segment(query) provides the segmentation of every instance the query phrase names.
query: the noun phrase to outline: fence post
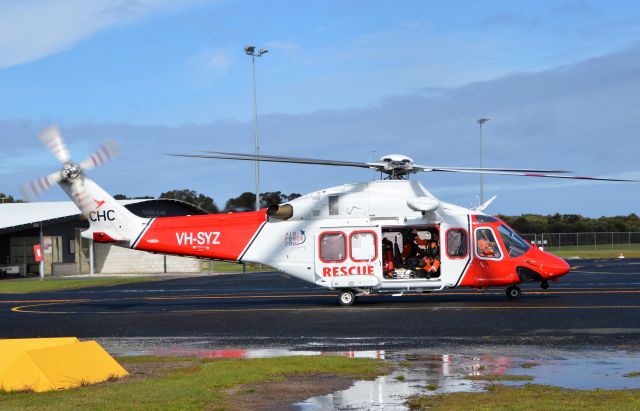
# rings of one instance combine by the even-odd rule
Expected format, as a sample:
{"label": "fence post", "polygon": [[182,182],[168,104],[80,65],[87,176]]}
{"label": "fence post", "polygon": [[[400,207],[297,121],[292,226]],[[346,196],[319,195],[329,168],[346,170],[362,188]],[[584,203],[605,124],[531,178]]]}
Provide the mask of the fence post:
{"label": "fence post", "polygon": [[614,232],[612,232],[611,235],[611,250],[615,249],[614,248]]}
{"label": "fence post", "polygon": [[597,234],[598,233],[594,232],[594,250],[597,250]]}
{"label": "fence post", "polygon": [[558,249],[560,249],[561,243],[561,233],[558,233]]}
{"label": "fence post", "polygon": [[576,233],[576,251],[579,251],[579,233]]}

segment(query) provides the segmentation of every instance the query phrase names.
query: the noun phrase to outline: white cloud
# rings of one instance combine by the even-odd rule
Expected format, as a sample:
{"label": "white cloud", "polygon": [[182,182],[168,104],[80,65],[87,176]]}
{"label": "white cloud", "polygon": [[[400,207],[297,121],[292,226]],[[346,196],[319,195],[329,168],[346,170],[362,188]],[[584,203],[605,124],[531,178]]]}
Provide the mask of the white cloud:
{"label": "white cloud", "polygon": [[200,1],[192,0],[75,0],[17,0],[0,2],[0,68],[9,67],[33,61],[68,49],[84,39],[100,31],[119,24],[130,23],[151,15],[192,5]]}
{"label": "white cloud", "polygon": [[195,61],[197,65],[206,70],[214,72],[218,74],[226,74],[234,60],[228,53],[220,49],[216,49],[203,52],[196,56]]}
{"label": "white cloud", "polygon": [[299,48],[299,44],[291,41],[277,40],[273,40],[275,41],[270,41],[266,43],[266,45],[267,49],[274,50],[293,51],[298,49]]}

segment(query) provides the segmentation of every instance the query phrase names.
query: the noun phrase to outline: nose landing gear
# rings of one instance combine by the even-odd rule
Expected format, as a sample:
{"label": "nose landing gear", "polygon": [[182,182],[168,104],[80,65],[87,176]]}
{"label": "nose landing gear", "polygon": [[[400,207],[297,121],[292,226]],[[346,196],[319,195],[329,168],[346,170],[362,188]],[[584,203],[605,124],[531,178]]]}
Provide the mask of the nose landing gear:
{"label": "nose landing gear", "polygon": [[506,288],[506,294],[508,299],[512,300],[519,299],[521,295],[521,289],[516,285],[512,285]]}
{"label": "nose landing gear", "polygon": [[541,283],[541,288],[545,290],[549,288],[549,284],[547,280],[543,280]]}

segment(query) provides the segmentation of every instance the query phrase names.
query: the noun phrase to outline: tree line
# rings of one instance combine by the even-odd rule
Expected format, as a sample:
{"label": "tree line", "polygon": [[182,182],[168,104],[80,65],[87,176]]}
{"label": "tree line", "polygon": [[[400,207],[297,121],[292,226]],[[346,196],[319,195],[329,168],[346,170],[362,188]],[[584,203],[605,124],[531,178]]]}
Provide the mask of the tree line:
{"label": "tree line", "polygon": [[[575,214],[561,214],[557,213],[552,215],[524,214],[519,216],[496,215],[520,233],[562,233],[585,232],[640,232],[640,217],[634,213],[624,216],[619,216],[591,218]],[[209,213],[255,211],[255,193],[245,192],[236,197],[227,200],[223,209],[219,208],[212,197],[187,189],[164,191],[158,198],[176,199],[195,205]],[[290,201],[301,196],[299,193],[286,194],[279,191],[260,193],[260,207],[266,207]],[[11,196],[0,193],[0,203],[11,203],[24,201]],[[129,197],[123,194],[118,194],[113,197],[118,200],[129,199],[150,199],[155,198],[150,196],[136,197]]]}
{"label": "tree line", "polygon": [[634,213],[624,216],[619,216],[592,218],[582,216],[575,214],[561,214],[557,213],[552,215],[524,214],[519,216],[496,215],[520,233],[563,233],[586,232],[640,232],[640,217]]}

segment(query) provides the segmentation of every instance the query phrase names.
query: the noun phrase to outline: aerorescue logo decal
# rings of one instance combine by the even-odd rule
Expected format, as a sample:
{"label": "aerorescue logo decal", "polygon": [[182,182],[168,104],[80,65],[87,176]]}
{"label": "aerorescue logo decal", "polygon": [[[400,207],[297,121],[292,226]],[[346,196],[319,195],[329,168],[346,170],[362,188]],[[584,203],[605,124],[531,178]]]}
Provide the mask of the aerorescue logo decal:
{"label": "aerorescue logo decal", "polygon": [[331,266],[333,267],[324,266],[322,270],[323,277],[335,277],[351,275],[374,275],[374,265],[359,265],[357,266]]}
{"label": "aerorescue logo decal", "polygon": [[289,232],[285,233],[284,245],[287,246],[293,246],[302,245],[306,240],[306,235],[304,230],[299,230],[299,234],[298,231]]}

